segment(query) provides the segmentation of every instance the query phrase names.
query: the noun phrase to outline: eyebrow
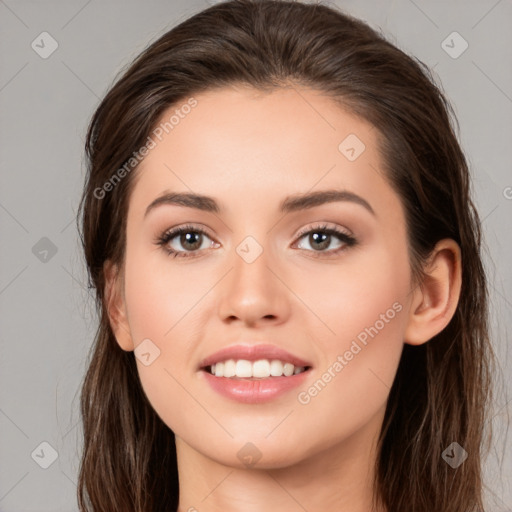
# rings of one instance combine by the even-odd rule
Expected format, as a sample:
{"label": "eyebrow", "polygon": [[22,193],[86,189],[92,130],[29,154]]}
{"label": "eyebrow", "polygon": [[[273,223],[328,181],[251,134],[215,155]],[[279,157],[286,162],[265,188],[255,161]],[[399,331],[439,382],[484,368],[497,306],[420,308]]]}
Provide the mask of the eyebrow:
{"label": "eyebrow", "polygon": [[[279,210],[282,213],[289,213],[311,208],[324,204],[334,202],[351,202],[359,205],[363,207],[373,215],[376,215],[372,207],[365,199],[354,193],[346,190],[324,190],[309,193],[297,194],[288,197],[280,203]],[[161,205],[175,205],[192,208],[207,212],[216,213],[220,213],[221,209],[216,200],[212,197],[191,193],[166,192],[150,203],[145,212],[144,217],[148,215],[150,211]]]}

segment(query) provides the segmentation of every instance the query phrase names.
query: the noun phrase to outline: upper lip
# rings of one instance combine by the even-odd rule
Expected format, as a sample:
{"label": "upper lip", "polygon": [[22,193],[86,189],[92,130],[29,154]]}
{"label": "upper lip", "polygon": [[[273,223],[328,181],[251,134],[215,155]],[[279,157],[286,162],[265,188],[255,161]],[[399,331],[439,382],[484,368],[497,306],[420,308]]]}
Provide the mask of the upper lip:
{"label": "upper lip", "polygon": [[200,365],[200,369],[210,366],[219,362],[225,361],[230,359],[255,361],[263,359],[274,360],[278,360],[291,363],[297,367],[311,367],[310,363],[274,345],[268,344],[244,345],[239,345],[230,346],[222,349],[210,355],[201,361]]}

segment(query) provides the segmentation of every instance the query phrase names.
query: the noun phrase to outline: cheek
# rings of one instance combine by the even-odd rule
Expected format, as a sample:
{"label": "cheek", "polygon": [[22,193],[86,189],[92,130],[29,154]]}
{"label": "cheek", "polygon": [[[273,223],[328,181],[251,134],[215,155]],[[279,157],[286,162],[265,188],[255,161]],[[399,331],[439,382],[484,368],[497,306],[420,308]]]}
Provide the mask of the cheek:
{"label": "cheek", "polygon": [[[402,332],[405,326],[405,315],[400,313],[405,307],[409,292],[410,272],[406,248],[391,248],[381,244],[374,244],[372,250],[361,249],[350,254],[336,266],[311,266],[296,274],[293,288],[296,295],[302,298],[306,311],[311,334],[321,341],[322,352],[332,357],[333,353],[343,352],[349,348],[352,340],[358,337],[362,343],[372,335],[367,332],[375,333],[375,325],[378,332],[378,338],[397,345],[402,343]],[[315,316],[317,327],[313,329]]]}
{"label": "cheek", "polygon": [[[346,412],[345,426],[350,429],[357,429],[385,404],[396,373],[403,347],[403,336],[406,325],[406,304],[409,288],[409,269],[406,249],[399,252],[383,248],[354,259],[354,265],[347,263],[343,270],[336,269],[329,275],[318,275],[314,282],[318,284],[308,296],[309,304],[316,304],[315,313],[328,328],[318,327],[316,336],[312,336],[320,354],[320,363],[313,383],[301,390],[297,400],[313,418],[330,415],[336,410]],[[340,427],[335,423],[328,427],[334,435]]]}
{"label": "cheek", "polygon": [[214,287],[218,277],[211,272],[187,271],[185,265],[176,263],[161,250],[139,250],[133,243],[133,247],[128,247],[125,265],[125,287],[126,305],[130,331],[136,348],[144,339],[144,353],[149,346],[151,363],[146,366],[140,358],[136,359],[141,383],[156,412],[161,415],[166,423],[172,426],[176,416],[170,413],[177,410],[185,411],[190,404],[190,396],[183,387],[195,372],[195,368],[191,363],[194,359],[195,341],[204,337],[204,305],[208,300],[208,292]]}
{"label": "cheek", "polygon": [[185,267],[174,262],[159,249],[144,253],[133,250],[126,262],[125,287],[128,314],[130,326],[135,345],[145,338],[150,338],[162,349],[170,345],[169,340],[173,340],[173,346],[176,352],[187,345],[186,339],[175,334],[189,327],[189,336],[193,336],[193,317],[200,309],[199,299],[214,285],[214,276],[206,275],[203,280],[198,272],[187,272]]}

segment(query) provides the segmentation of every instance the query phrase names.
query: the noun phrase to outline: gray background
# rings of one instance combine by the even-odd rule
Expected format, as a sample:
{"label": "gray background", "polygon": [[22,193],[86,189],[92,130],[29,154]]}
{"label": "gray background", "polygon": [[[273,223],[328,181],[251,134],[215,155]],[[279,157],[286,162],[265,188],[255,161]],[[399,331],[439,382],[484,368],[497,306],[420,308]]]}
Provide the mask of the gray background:
{"label": "gray background", "polygon": [[[88,289],[74,219],[83,182],[83,142],[87,121],[118,72],[149,43],[179,22],[209,5],[205,0],[53,1],[0,0],[0,226],[1,232],[0,271],[0,512],[45,511],[77,511],[76,489],[81,433],[78,410],[79,386],[85,370],[85,357],[92,342],[97,319]],[[512,214],[512,1],[339,0],[336,4],[380,28],[399,46],[433,67],[457,113],[461,127],[460,138],[471,164],[477,205],[482,216],[489,255],[486,260],[491,282],[493,336],[505,385],[497,390],[493,424],[497,432],[486,467],[491,511],[512,510],[512,450],[505,432],[512,394],[511,359],[507,347],[512,316],[511,223]],[[39,52],[51,50],[51,40],[41,32],[48,32],[59,46],[46,60],[30,46],[39,42]],[[48,442],[59,456],[46,470],[39,465],[51,462],[51,449],[41,443]],[[469,48],[458,56],[466,40]]]}

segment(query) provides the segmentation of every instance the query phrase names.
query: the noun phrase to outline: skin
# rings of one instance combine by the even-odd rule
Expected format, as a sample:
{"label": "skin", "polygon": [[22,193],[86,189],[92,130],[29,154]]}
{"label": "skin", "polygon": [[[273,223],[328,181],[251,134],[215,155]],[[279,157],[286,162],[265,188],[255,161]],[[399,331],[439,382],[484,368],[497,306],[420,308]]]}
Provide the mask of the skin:
{"label": "skin", "polygon": [[[141,383],[156,413],[175,432],[180,480],[180,512],[246,511],[277,510],[293,512],[307,510],[370,512],[376,442],[404,343],[423,344],[444,328],[454,314],[460,291],[460,250],[453,240],[441,240],[435,248],[422,286],[412,286],[404,213],[401,202],[383,174],[375,127],[349,114],[320,93],[304,88],[278,89],[267,95],[249,88],[231,87],[196,95],[198,104],[146,157],[139,168],[128,211],[126,257],[122,269],[106,262],[108,308],[112,326],[121,349],[131,351],[148,337],[161,353],[148,367],[136,359]],[[270,342],[312,363],[305,385],[265,404],[241,404],[215,393],[197,369],[201,359],[231,344]],[[347,351],[358,334],[371,326],[397,302],[402,308],[307,404],[299,403],[298,393],[309,389]],[[288,195],[326,189],[346,189],[366,199],[376,215],[352,201],[332,202],[283,216],[277,206]],[[170,228],[191,223],[208,231],[197,257],[172,258],[154,240]],[[173,205],[159,206],[143,217],[147,206],[165,191],[198,193],[214,197],[224,209],[219,214]],[[328,254],[344,244],[333,236],[327,248],[319,249],[299,231],[325,223],[353,235],[358,243],[332,256]],[[367,147],[355,161],[349,161],[337,147],[350,134],[355,134]],[[264,252],[250,265],[235,250],[247,236],[253,236]],[[248,468],[236,453],[250,441],[262,456],[255,465]],[[171,244],[175,250],[186,251],[178,235]],[[161,118],[167,119],[175,106]]]}

